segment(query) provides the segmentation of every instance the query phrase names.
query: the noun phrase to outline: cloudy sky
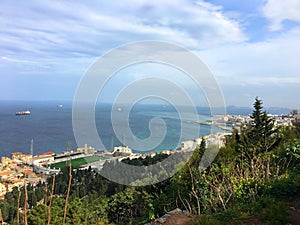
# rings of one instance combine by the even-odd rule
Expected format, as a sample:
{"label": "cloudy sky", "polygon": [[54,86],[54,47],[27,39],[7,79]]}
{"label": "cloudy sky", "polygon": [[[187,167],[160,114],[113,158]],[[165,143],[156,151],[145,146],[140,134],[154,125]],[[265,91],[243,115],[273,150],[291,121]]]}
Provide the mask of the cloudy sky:
{"label": "cloudy sky", "polygon": [[[87,5],[84,1],[16,0],[2,0],[0,7],[0,100],[72,100],[79,82],[89,67],[103,54],[121,45],[138,41],[149,40],[165,41],[179,45],[195,53],[210,69],[222,90],[227,105],[250,106],[256,96],[262,98],[266,106],[274,106],[294,108],[300,108],[299,92],[300,88],[300,0],[245,0],[241,1],[233,0],[190,1],[178,0],[147,1],[143,0],[109,1],[89,1]],[[150,71],[148,65],[144,68],[140,66],[135,69],[124,70],[122,76],[111,80],[111,87],[122,88],[129,81],[143,77]],[[113,98],[107,87],[102,99],[107,102]],[[157,77],[160,72],[154,67],[153,71]],[[172,73],[173,70],[166,70],[161,73]],[[183,82],[184,87],[189,87],[188,83]]]}

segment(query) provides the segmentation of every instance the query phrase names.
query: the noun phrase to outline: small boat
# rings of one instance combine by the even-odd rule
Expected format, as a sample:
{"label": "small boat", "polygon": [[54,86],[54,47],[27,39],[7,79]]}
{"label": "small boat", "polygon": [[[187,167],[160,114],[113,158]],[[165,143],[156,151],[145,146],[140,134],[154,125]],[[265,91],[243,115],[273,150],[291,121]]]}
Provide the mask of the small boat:
{"label": "small boat", "polygon": [[215,124],[215,122],[211,120],[208,120],[204,121],[196,121],[196,123],[203,125],[211,125]]}
{"label": "small boat", "polygon": [[15,115],[19,116],[20,115],[29,115],[32,113],[28,110],[24,111],[20,111],[15,113]]}

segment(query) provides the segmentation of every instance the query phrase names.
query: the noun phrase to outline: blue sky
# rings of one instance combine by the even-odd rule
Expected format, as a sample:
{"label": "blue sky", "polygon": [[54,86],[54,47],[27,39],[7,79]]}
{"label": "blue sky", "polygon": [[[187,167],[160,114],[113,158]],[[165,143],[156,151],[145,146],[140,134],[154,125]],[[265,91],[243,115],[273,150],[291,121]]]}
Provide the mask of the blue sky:
{"label": "blue sky", "polygon": [[[241,1],[231,0],[192,1],[174,0],[151,1],[141,0],[111,1],[54,1],[46,0],[40,1],[2,0],[0,10],[0,71],[1,75],[0,92],[0,100],[72,100],[78,83],[89,67],[99,57],[111,49],[131,42],[147,40],[157,40],[170,42],[184,47],[196,54],[211,70],[224,94],[227,105],[251,106],[256,95],[262,98],[266,106],[276,106],[294,108],[300,108],[299,92],[300,88],[300,0],[245,0]],[[125,71],[110,84],[115,89],[149,73],[149,67],[144,70],[139,66],[136,70],[130,69]],[[110,101],[117,90],[106,88],[102,97],[104,101]],[[187,82],[182,82],[192,95],[197,95],[197,91]],[[155,75],[159,77],[159,72],[154,69]]]}

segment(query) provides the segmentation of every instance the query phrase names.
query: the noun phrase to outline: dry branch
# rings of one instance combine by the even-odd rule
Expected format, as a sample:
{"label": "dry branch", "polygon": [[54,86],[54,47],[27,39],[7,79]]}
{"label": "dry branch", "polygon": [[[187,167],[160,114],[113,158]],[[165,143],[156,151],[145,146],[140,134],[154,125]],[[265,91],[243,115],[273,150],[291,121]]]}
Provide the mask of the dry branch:
{"label": "dry branch", "polygon": [[61,224],[65,225],[66,218],[66,214],[67,210],[68,202],[70,190],[72,179],[72,166],[70,161],[69,172],[69,180],[67,193],[65,203],[64,210],[63,223]]}
{"label": "dry branch", "polygon": [[48,223],[46,224],[50,225],[51,217],[51,208],[52,202],[54,191],[55,180],[55,176],[54,174],[52,181],[52,185],[50,197],[48,208],[48,213],[47,211],[48,219]]}
{"label": "dry branch", "polygon": [[27,215],[27,206],[28,200],[27,185],[26,180],[24,180],[24,190],[25,194],[24,207],[24,224],[26,225],[28,224]]}
{"label": "dry branch", "polygon": [[17,224],[20,225],[20,201],[21,193],[19,189],[18,191],[18,195],[17,210]]}

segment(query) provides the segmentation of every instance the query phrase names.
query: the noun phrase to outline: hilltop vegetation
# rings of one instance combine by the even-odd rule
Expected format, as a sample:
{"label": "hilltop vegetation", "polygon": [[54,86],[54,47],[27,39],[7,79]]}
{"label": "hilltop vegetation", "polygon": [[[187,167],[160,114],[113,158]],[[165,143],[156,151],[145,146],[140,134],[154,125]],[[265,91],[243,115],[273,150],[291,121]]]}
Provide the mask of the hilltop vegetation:
{"label": "hilltop vegetation", "polygon": [[[293,127],[275,127],[274,122],[263,109],[262,100],[256,99],[252,115],[253,123],[249,125],[241,125],[239,133],[237,129],[227,138],[225,147],[221,148],[217,157],[211,165],[205,170],[199,170],[201,159],[206,148],[204,140],[183,168],[172,177],[159,183],[142,187],[125,186],[111,182],[90,169],[72,171],[70,177],[69,168],[65,168],[61,174],[49,178],[46,184],[40,184],[36,187],[27,186],[28,199],[26,199],[25,191],[16,189],[6,195],[5,200],[1,200],[0,204],[4,221],[13,224],[24,224],[24,206],[27,201],[27,220],[29,225],[52,224],[63,224],[65,213],[65,224],[144,224],[176,208],[188,211],[193,217],[191,224],[244,224],[254,215],[265,224],[288,224],[287,213],[282,201],[299,196],[300,190],[300,122],[296,120]],[[138,166],[154,164],[164,159],[165,155],[158,154],[155,158],[125,160],[126,163]],[[112,164],[106,164],[105,168],[113,169]],[[65,199],[68,194],[68,204],[65,204]],[[18,205],[20,209],[19,216],[17,212]],[[69,187],[68,182],[71,177],[71,182]]]}

